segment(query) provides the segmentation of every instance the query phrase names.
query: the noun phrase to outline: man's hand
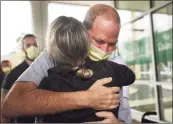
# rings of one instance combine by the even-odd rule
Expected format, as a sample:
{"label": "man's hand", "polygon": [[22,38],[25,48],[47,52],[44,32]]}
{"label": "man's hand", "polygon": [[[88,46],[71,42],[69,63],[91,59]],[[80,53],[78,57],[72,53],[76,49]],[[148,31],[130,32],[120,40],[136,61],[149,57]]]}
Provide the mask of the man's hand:
{"label": "man's hand", "polygon": [[117,107],[118,106],[120,101],[120,97],[119,93],[115,93],[118,92],[119,92],[120,88],[118,87],[110,87],[102,86],[112,81],[112,78],[104,78],[99,80],[98,80],[87,90],[89,91],[88,96],[88,106],[94,109],[99,110],[113,109]]}
{"label": "man's hand", "polygon": [[122,122],[116,118],[112,112],[102,111],[101,112],[97,112],[96,115],[97,117],[104,118],[104,120],[100,121],[90,122],[86,122],[89,123],[106,123],[119,124],[124,123]]}

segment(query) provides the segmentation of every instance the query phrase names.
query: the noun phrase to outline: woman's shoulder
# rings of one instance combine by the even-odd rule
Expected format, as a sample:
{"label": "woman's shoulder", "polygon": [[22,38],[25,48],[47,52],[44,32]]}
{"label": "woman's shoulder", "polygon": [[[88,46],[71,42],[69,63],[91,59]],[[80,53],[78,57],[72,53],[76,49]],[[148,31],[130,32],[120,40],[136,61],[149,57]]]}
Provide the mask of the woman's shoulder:
{"label": "woman's shoulder", "polygon": [[44,49],[36,59],[36,61],[39,61],[41,63],[39,64],[45,65],[45,64],[49,67],[47,68],[51,68],[55,66],[55,62],[53,56],[51,56],[51,54],[47,51],[45,50]]}

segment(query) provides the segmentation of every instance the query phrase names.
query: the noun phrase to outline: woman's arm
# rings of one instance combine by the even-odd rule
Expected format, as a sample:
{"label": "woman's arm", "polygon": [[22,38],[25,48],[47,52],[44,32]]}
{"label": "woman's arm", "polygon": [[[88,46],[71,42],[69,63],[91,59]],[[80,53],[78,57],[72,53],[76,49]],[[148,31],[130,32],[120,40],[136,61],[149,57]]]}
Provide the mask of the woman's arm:
{"label": "woman's arm", "polygon": [[127,67],[127,66],[115,63],[114,64],[113,66],[114,68],[115,75],[116,79],[115,77],[116,81],[115,79],[116,86],[121,86],[119,87],[123,86],[127,86],[133,84],[135,80],[135,75],[133,71]]}
{"label": "woman's arm", "polygon": [[120,74],[120,78],[119,78],[122,85],[125,86],[133,84],[135,80],[135,75],[133,71],[127,67],[128,66],[121,65],[123,66],[122,69],[121,73]]}

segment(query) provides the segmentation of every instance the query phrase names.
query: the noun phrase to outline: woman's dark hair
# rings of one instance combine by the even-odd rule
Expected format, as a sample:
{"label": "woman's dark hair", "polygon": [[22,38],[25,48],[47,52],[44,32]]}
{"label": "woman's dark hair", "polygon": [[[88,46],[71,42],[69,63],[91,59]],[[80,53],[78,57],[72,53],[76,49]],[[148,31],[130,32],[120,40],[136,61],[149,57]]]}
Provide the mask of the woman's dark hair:
{"label": "woman's dark hair", "polygon": [[57,65],[58,66],[64,69],[73,70],[75,71],[78,70],[76,74],[81,77],[87,78],[91,76],[92,75],[88,75],[91,71],[92,70],[84,69],[85,60],[88,55],[89,48],[90,42],[90,37],[87,30],[83,24],[79,21],[72,17],[69,17],[61,16],[54,20],[50,26],[47,37],[47,49],[49,53],[53,56]]}

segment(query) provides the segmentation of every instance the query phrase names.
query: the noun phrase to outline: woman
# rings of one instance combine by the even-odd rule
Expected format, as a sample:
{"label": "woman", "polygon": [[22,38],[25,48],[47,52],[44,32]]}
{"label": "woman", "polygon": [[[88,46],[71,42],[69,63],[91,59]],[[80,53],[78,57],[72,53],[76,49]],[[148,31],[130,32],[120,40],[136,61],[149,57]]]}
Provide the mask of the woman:
{"label": "woman", "polygon": [[[132,84],[135,80],[135,76],[133,72],[125,66],[114,63],[106,60],[100,61],[94,61],[90,59],[89,55],[90,41],[90,37],[87,30],[82,23],[75,19],[71,17],[60,16],[51,25],[48,35],[47,44],[47,51],[53,56],[56,66],[48,70],[48,76],[41,83],[39,87],[43,89],[60,92],[65,92],[80,91],[89,89],[92,84],[97,80],[106,77],[112,77],[112,82],[106,86],[118,86],[120,87]],[[99,118],[94,114],[98,111],[88,108],[68,111],[60,113],[57,113],[53,115],[45,115],[41,117],[42,122],[51,123],[77,123],[95,121],[102,120],[102,118]],[[118,108],[111,110],[118,118]]]}

